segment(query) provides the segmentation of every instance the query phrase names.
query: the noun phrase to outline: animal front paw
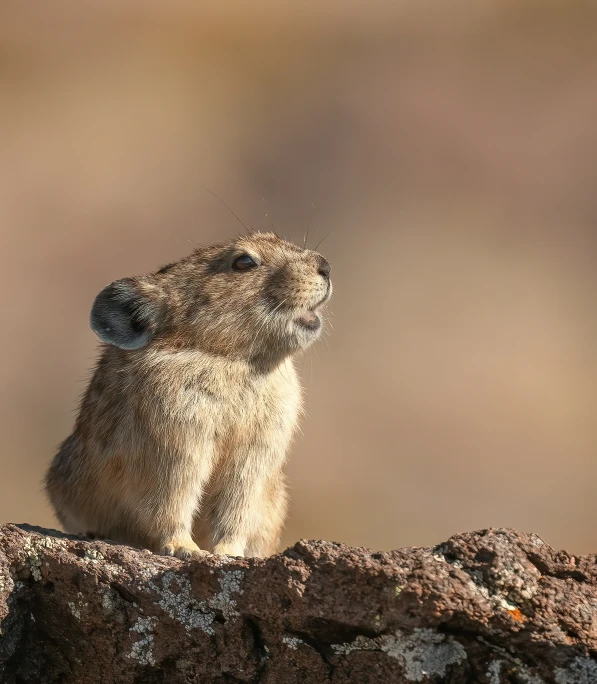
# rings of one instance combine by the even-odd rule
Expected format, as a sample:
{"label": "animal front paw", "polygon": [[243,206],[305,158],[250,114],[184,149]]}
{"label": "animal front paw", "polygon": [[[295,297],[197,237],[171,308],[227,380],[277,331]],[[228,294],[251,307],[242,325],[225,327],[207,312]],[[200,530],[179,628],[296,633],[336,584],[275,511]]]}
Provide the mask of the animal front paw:
{"label": "animal front paw", "polygon": [[188,560],[192,558],[199,558],[211,555],[206,550],[200,549],[190,538],[187,540],[173,540],[163,545],[160,550],[160,555],[173,556],[183,560]]}
{"label": "animal front paw", "polygon": [[244,557],[245,553],[245,544],[241,542],[236,542],[220,542],[215,545],[214,551],[214,555],[226,556],[235,557]]}

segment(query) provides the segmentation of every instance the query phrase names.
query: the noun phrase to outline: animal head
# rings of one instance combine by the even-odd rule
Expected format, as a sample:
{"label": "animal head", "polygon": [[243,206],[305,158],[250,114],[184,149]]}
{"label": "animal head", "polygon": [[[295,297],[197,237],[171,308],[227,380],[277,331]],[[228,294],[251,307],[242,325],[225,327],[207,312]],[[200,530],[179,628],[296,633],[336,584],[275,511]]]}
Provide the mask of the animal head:
{"label": "animal head", "polygon": [[197,249],[189,256],[147,275],[119,280],[104,288],[96,298],[91,311],[91,328],[105,343],[128,350],[158,345],[163,347],[194,349],[229,357],[273,361],[305,349],[317,339],[322,329],[321,309],[331,296],[330,264],[319,253],[301,248],[270,233],[252,233],[226,242]]}

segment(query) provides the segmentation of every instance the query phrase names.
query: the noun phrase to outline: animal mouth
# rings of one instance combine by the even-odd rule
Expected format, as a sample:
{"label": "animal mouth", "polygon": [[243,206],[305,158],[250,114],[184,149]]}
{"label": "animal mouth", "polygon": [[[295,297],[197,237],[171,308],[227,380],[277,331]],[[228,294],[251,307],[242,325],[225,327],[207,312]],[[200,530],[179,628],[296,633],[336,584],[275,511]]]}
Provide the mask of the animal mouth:
{"label": "animal mouth", "polygon": [[308,330],[314,331],[319,329],[321,326],[321,319],[315,307],[314,309],[310,309],[305,313],[296,319],[296,322],[302,327]]}
{"label": "animal mouth", "polygon": [[319,310],[329,298],[329,287],[324,297],[316,304],[296,319],[297,324],[306,329],[312,331],[316,331],[321,327],[322,323]]}

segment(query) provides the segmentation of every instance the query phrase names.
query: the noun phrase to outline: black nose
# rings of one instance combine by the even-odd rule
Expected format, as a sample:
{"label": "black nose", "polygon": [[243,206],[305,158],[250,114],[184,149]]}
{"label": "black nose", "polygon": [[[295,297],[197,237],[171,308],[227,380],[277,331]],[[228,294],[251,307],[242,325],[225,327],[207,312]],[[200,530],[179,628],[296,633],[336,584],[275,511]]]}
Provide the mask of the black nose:
{"label": "black nose", "polygon": [[318,273],[325,278],[329,279],[331,269],[330,265],[325,258],[320,256],[318,260]]}

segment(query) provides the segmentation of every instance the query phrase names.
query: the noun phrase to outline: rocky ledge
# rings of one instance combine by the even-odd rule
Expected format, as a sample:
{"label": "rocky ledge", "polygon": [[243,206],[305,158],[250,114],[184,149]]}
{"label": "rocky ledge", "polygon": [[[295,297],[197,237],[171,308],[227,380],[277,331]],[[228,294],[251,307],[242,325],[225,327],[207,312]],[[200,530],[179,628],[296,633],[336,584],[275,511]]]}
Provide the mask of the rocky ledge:
{"label": "rocky ledge", "polygon": [[231,559],[212,556],[198,561],[184,562],[105,542],[89,541],[26,525],[0,526],[0,680],[1,684],[48,683],[188,683],[341,684],[434,682],[500,684],[597,684],[597,557],[576,557],[552,549],[538,537],[506,529],[490,529],[456,536],[434,548],[412,548],[383,553],[321,541],[304,541],[269,559]]}

